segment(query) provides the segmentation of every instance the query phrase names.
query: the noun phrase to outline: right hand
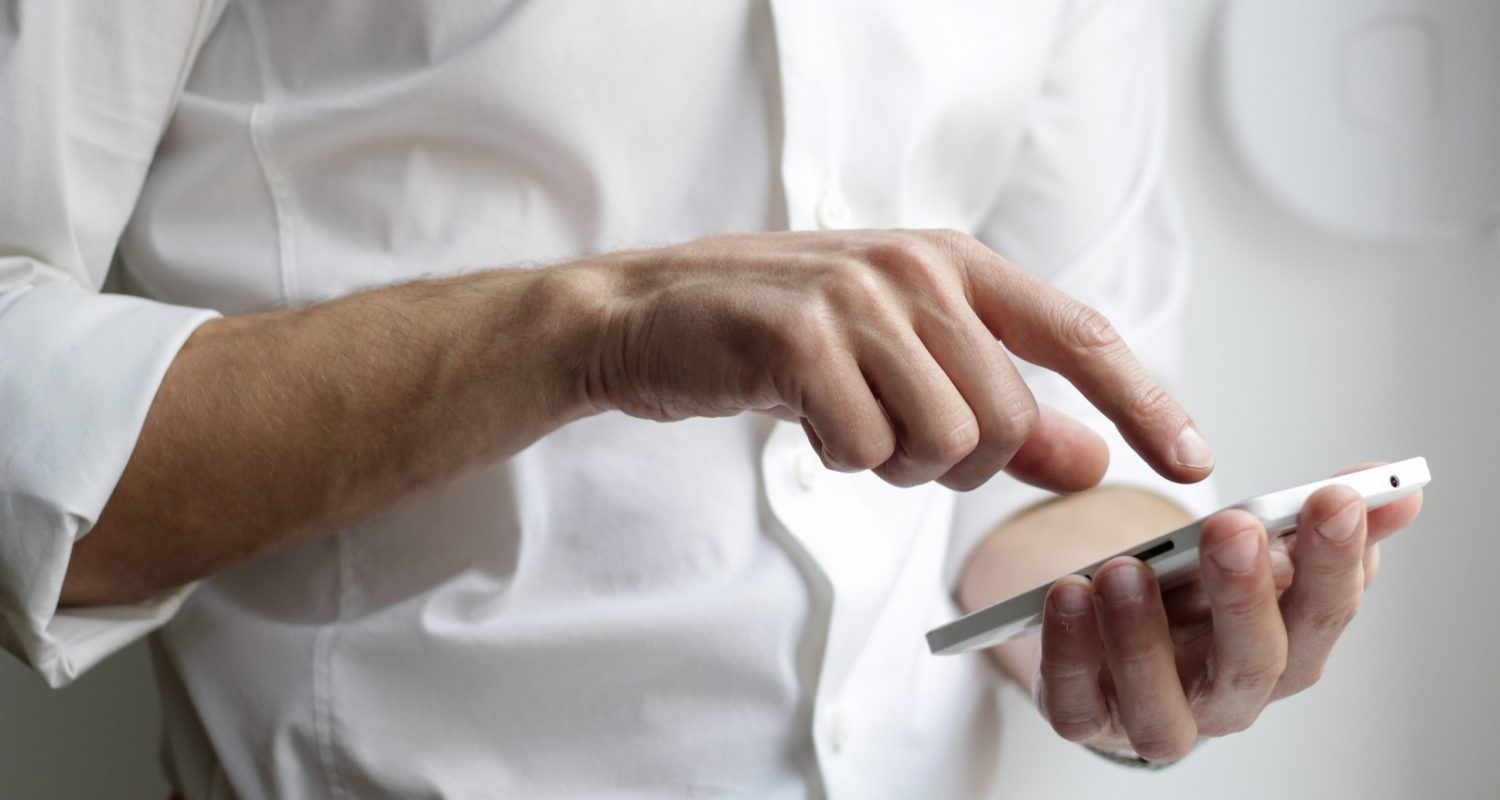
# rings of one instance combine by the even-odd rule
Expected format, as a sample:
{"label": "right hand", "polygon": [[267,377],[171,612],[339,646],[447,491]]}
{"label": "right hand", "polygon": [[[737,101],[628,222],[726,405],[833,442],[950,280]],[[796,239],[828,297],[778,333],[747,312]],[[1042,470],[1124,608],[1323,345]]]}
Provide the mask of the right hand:
{"label": "right hand", "polygon": [[844,471],[872,470],[893,485],[910,486],[934,480],[958,491],[975,488],[1003,469],[1020,480],[1059,491],[1079,491],[1099,482],[1108,463],[1108,448],[1089,428],[1048,408],[1040,408],[997,340],[1021,358],[1061,373],[1117,425],[1130,445],[1163,476],[1182,483],[1201,480],[1212,471],[1212,454],[1185,411],[1150,377],[1103,315],[1010,263],[967,235],[950,231],[857,231],[829,233],[776,233],[718,236],[659,250],[626,253],[586,262],[606,287],[605,322],[586,387],[592,405],[658,421],[763,410],[799,420],[827,468]]}

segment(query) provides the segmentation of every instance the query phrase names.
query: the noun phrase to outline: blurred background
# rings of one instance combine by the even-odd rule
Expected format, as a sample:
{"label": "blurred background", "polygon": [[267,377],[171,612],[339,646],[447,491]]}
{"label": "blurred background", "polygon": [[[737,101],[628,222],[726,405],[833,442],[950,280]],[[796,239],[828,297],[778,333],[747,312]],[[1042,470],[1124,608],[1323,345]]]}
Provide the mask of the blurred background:
{"label": "blurred background", "polygon": [[[1226,501],[1318,478],[1354,462],[1425,455],[1435,475],[1423,516],[1413,528],[1385,545],[1381,576],[1318,687],[1269,709],[1253,729],[1230,740],[1209,742],[1185,762],[1164,772],[1146,773],[1109,765],[1056,738],[1017,692],[1007,690],[1002,797],[1106,797],[1323,798],[1500,797],[1500,760],[1494,756],[1496,723],[1500,718],[1500,627],[1493,620],[1496,593],[1487,584],[1500,559],[1500,534],[1487,501],[1500,470],[1500,293],[1500,237],[1452,235],[1448,241],[1384,243],[1321,232],[1289,211],[1248,175],[1224,120],[1222,4],[1219,0],[1166,0],[1173,29],[1174,171],[1198,258],[1188,330],[1189,380],[1181,394],[1217,450],[1220,486]],[[166,797],[158,763],[159,711],[146,648],[137,644],[57,693],[8,658],[0,658],[0,783],[13,798]],[[1376,6],[1445,7],[1493,20],[1495,0],[1369,1]],[[1469,78],[1493,94],[1500,71]],[[1412,60],[1411,48],[1397,40],[1397,67]],[[1349,207],[1368,206],[1369,197],[1350,190]],[[1378,69],[1393,92],[1412,88]],[[1494,151],[1475,155],[1475,164],[1496,162]],[[1268,4],[1309,10],[1321,4]]]}
{"label": "blurred background", "polygon": [[[1017,692],[1007,691],[1004,798],[1106,796],[1113,798],[1500,798],[1500,767],[1495,738],[1500,711],[1500,624],[1496,623],[1495,569],[1500,563],[1500,524],[1490,503],[1500,472],[1500,239],[1474,237],[1449,243],[1377,244],[1321,233],[1282,210],[1246,172],[1223,120],[1221,25],[1227,4],[1213,0],[1167,0],[1172,30],[1175,180],[1193,239],[1197,266],[1188,325],[1188,380],[1183,399],[1215,446],[1222,499],[1227,502],[1315,478],[1356,462],[1426,456],[1435,477],[1417,524],[1384,545],[1380,576],[1317,687],[1268,709],[1252,729],[1231,739],[1208,742],[1185,762],[1163,772],[1140,774],[1089,758],[1052,736]],[[1494,1],[1389,3],[1369,0],[1368,6],[1447,7],[1493,18]],[[1300,4],[1285,22],[1287,35],[1323,2]],[[1468,78],[1494,95],[1500,70]],[[1287,54],[1270,41],[1268,55]],[[1500,141],[1491,139],[1491,162]]]}

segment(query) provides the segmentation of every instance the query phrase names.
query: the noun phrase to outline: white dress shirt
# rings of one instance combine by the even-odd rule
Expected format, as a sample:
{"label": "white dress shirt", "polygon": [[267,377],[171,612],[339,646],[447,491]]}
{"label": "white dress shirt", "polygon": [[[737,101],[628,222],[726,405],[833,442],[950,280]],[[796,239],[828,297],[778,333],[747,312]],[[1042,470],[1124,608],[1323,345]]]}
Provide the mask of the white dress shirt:
{"label": "white dress shirt", "polygon": [[[1002,476],[967,496],[824,471],[797,426],[755,415],[660,424],[608,413],[568,425],[524,451],[387,515],[136,607],[55,609],[71,548],[99,516],[130,454],[164,371],[194,328],[214,316],[317,302],[367,287],[492,266],[528,266],[590,252],[680,242],[716,232],[857,227],[950,227],[965,230],[1108,314],[1158,376],[1171,385],[1186,261],[1178,224],[1163,188],[1164,107],[1159,8],[1150,0],[648,2],[312,2],[308,0],[178,0],[139,4],[17,0],[0,19],[0,643],[57,686],[153,629],[172,779],[186,797],[971,797],[987,791],[997,745],[991,671],[984,658],[928,656],[922,633],[956,614],[951,590],[970,547],[1000,520],[1047,496]],[[1207,489],[1174,487],[1153,476],[1104,421],[1055,375],[1027,369],[1037,395],[1105,432],[1114,454],[1108,481],[1149,487],[1204,511]],[[128,296],[98,292],[112,263]]]}

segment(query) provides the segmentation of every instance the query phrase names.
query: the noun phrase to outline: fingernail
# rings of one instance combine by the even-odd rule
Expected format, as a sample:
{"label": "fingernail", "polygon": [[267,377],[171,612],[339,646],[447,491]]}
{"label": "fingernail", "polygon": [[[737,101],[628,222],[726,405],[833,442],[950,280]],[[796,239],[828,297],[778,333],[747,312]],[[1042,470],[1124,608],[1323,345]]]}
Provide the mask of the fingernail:
{"label": "fingernail", "polygon": [[1092,604],[1084,587],[1075,583],[1061,583],[1054,591],[1053,600],[1056,610],[1064,616],[1078,616],[1087,612]]}
{"label": "fingernail", "polygon": [[1143,567],[1137,564],[1127,563],[1110,569],[1098,582],[1099,591],[1105,600],[1112,604],[1118,604],[1139,601],[1145,596],[1146,580]]}
{"label": "fingernail", "polygon": [[1361,505],[1360,501],[1353,501],[1345,506],[1333,516],[1316,526],[1317,532],[1325,538],[1335,542],[1347,541],[1354,533],[1358,526]]}
{"label": "fingernail", "polygon": [[1178,465],[1194,469],[1207,469],[1213,466],[1214,460],[1212,449],[1209,444],[1193,424],[1189,424],[1180,432],[1174,448],[1174,457]]}
{"label": "fingernail", "polygon": [[1209,551],[1210,558],[1222,569],[1232,573],[1247,573],[1254,568],[1260,549],[1260,537],[1255,529],[1245,529],[1228,538]]}

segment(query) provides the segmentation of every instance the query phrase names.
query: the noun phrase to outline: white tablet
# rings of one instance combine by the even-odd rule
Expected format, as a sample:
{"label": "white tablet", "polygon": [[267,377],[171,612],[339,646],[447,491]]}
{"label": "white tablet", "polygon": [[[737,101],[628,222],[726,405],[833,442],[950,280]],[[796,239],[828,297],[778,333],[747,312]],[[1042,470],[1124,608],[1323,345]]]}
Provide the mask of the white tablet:
{"label": "white tablet", "polygon": [[[1263,495],[1230,506],[1248,511],[1260,519],[1271,537],[1294,533],[1297,517],[1304,503],[1317,489],[1342,483],[1363,495],[1367,509],[1374,509],[1414,493],[1431,481],[1426,459],[1418,457]],[[953,655],[995,645],[1019,636],[1036,633],[1040,627],[1046,594],[1051,586],[1049,582],[927,632],[926,639],[933,655]],[[1202,519],[1075,571],[1089,578],[1110,559],[1125,555],[1135,556],[1153,569],[1162,588],[1168,589],[1194,574],[1199,562],[1198,552]]]}

